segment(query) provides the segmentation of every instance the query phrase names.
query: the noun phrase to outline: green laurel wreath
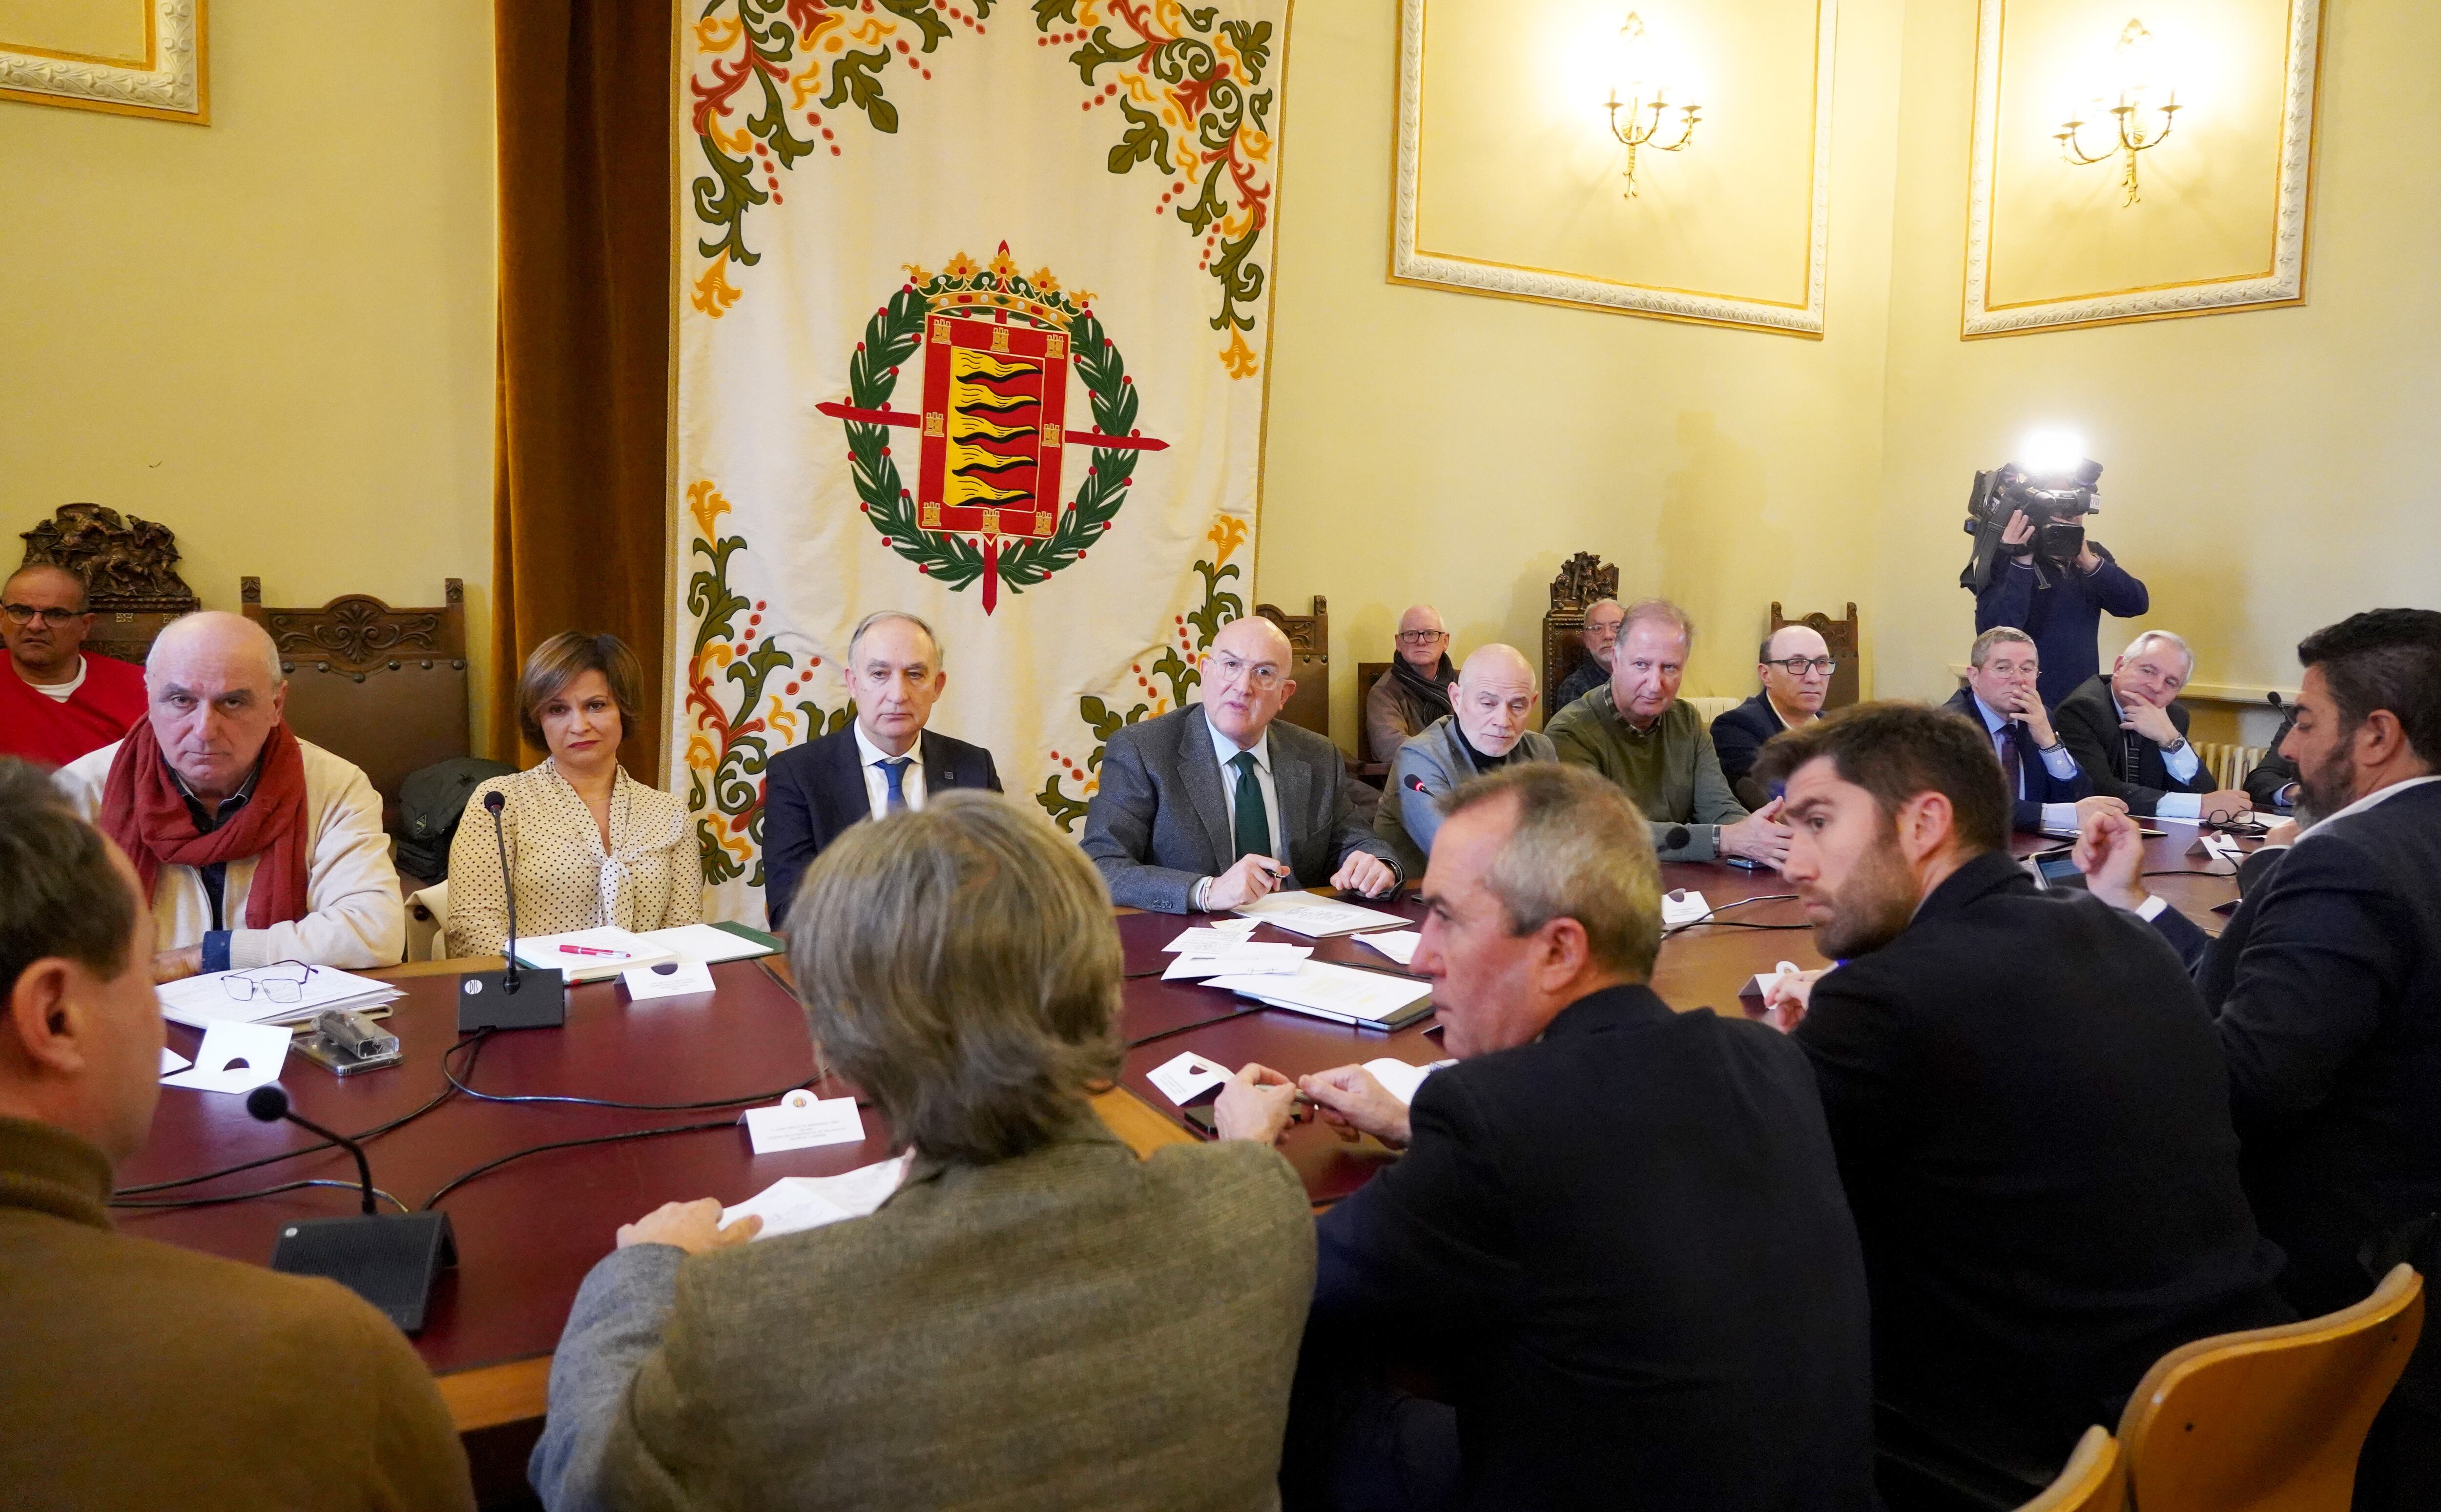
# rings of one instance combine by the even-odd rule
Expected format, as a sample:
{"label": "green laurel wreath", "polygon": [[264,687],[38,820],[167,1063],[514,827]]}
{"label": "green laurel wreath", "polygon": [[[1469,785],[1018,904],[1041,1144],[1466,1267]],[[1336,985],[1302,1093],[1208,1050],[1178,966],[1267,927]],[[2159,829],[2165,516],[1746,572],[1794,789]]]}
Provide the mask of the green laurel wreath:
{"label": "green laurel wreath", "polygon": [[[998,280],[985,271],[967,280],[941,275],[921,289],[906,285],[872,317],[850,365],[849,405],[857,408],[887,410],[902,365],[914,355],[935,297],[978,287],[1003,288],[1070,313],[1071,366],[1087,388],[1096,428],[1104,435],[1128,436],[1137,417],[1139,404],[1122,356],[1091,312],[1078,309],[1059,294],[1035,290],[1022,277]],[[892,426],[845,421],[853,477],[865,514],[894,551],[951,590],[964,590],[984,573],[984,552],[962,535],[924,531],[888,444]],[[998,579],[1016,594],[1076,563],[1111,525],[1124,503],[1137,454],[1129,450],[1094,448],[1091,465],[1051,537],[1016,540],[998,558]]]}

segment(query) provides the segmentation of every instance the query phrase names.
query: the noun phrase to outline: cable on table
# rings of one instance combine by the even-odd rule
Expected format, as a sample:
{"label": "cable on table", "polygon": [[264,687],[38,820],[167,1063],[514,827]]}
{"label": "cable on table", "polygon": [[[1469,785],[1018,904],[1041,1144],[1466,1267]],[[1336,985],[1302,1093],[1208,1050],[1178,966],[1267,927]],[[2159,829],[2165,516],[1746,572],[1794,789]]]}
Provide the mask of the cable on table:
{"label": "cable on table", "polygon": [[[306,1179],[247,1192],[159,1201],[124,1201],[115,1197],[107,1205],[114,1209],[147,1211],[189,1209],[250,1200],[308,1187],[326,1187],[342,1189],[354,1195],[363,1191],[358,1182],[328,1179]],[[399,1198],[384,1189],[373,1187],[374,1196],[386,1198],[404,1215],[412,1211]],[[335,1147],[325,1141],[323,1147]]]}
{"label": "cable on table", "polygon": [[666,1135],[736,1127],[735,1119],[721,1119],[678,1125],[630,1131],[548,1143],[520,1149],[479,1164],[443,1183],[422,1204],[421,1211],[432,1211],[443,1198],[460,1187],[502,1165],[533,1155],[562,1149],[631,1141]]}
{"label": "cable on table", "polygon": [[1122,1050],[1131,1050],[1156,1041],[1265,1011],[1271,1005],[1256,1003],[1225,1014],[1162,1031],[1125,1042]]}
{"label": "cable on table", "polygon": [[473,1073],[473,1056],[469,1060],[463,1079],[452,1069],[451,1056],[468,1043],[479,1044],[492,1030],[483,1030],[471,1040],[461,1040],[443,1053],[441,1066],[449,1089],[476,1100],[502,1104],[546,1104],[590,1107],[637,1111],[692,1111],[776,1101],[790,1091],[808,1089],[824,1079],[824,1071],[818,1066],[812,1074],[777,1089],[730,1097],[680,1103],[645,1103],[563,1094],[495,1094],[476,1090],[466,1083]]}

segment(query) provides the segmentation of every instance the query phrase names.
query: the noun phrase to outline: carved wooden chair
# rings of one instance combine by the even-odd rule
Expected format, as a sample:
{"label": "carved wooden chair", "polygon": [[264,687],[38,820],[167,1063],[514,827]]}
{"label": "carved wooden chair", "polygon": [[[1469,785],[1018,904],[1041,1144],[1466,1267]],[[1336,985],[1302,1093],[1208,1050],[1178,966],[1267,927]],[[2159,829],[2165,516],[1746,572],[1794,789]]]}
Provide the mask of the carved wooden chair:
{"label": "carved wooden chair", "polygon": [[1835,620],[1820,611],[1796,617],[1786,617],[1779,601],[1770,605],[1769,632],[1774,633],[1788,624],[1804,624],[1821,635],[1839,666],[1831,680],[1823,707],[1826,711],[1848,707],[1857,702],[1860,696],[1859,621],[1856,603],[1848,602],[1844,620]]}
{"label": "carved wooden chair", "polygon": [[87,600],[96,617],[82,649],[141,665],[159,631],[173,620],[202,606],[175,569],[180,554],[169,528],[87,501],[64,504],[20,537],[27,543],[22,565],[55,564],[75,573],[87,584]]}
{"label": "carved wooden chair", "polygon": [[1580,551],[1564,562],[1550,585],[1549,607],[1543,621],[1541,658],[1542,672],[1543,714],[1546,721],[1554,711],[1552,693],[1588,655],[1581,638],[1588,606],[1604,599],[1618,597],[1619,569],[1614,565],[1604,565],[1597,554]]}
{"label": "carved wooden chair", "polygon": [[1369,730],[1365,729],[1365,710],[1375,682],[1390,673],[1392,662],[1365,662],[1360,661],[1357,670],[1356,706],[1360,729],[1359,739],[1365,758],[1365,771],[1369,772],[1378,767],[1383,775],[1386,775],[1387,764],[1395,758],[1396,751],[1375,751],[1370,748]]}

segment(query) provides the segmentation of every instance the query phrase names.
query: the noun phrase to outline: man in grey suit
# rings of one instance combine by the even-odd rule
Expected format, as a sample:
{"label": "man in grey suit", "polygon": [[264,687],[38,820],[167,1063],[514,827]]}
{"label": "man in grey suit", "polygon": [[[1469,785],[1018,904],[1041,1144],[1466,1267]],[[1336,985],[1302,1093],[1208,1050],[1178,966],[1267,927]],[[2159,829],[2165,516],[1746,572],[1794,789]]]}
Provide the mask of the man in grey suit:
{"label": "man in grey suit", "polygon": [[1290,676],[1293,651],[1285,635],[1266,619],[1252,617],[1229,622],[1215,638],[1202,668],[1203,702],[1122,729],[1106,746],[1082,842],[1119,905],[1169,913],[1231,910],[1282,887],[1330,885],[1370,896],[1386,895],[1402,880],[1390,847],[1372,834],[1356,814],[1342,755],[1329,739],[1275,720],[1296,688]]}
{"label": "man in grey suit", "polygon": [[1526,728],[1538,695],[1532,666],[1517,648],[1493,642],[1470,654],[1456,678],[1453,713],[1436,721],[1399,747],[1392,764],[1391,782],[1378,811],[1373,832],[1391,845],[1405,875],[1422,876],[1441,818],[1437,804],[1441,795],[1480,775],[1521,762],[1556,761],[1556,750],[1549,737]]}

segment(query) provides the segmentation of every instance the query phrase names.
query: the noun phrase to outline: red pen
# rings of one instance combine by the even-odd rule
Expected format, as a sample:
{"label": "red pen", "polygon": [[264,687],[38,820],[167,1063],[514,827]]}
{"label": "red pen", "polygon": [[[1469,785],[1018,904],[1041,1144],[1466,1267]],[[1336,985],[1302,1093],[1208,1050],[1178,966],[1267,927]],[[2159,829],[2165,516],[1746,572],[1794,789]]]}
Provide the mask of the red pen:
{"label": "red pen", "polygon": [[561,953],[616,959],[628,959],[630,952],[568,945],[564,945],[555,948]]}

